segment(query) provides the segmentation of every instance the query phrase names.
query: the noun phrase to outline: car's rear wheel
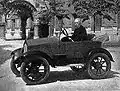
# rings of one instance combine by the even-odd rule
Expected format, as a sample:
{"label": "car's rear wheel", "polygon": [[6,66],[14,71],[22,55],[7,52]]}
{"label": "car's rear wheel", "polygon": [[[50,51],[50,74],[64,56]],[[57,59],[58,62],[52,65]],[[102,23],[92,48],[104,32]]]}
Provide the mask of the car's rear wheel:
{"label": "car's rear wheel", "polygon": [[37,63],[33,61],[34,62],[24,62],[22,63],[20,71],[22,79],[28,84],[37,84],[42,83],[48,78],[50,70],[49,64],[47,60],[45,59],[46,58],[40,57]]}
{"label": "car's rear wheel", "polygon": [[95,53],[95,54],[91,56],[88,64],[88,70],[87,70],[90,77],[95,79],[99,79],[104,78],[109,74],[111,68],[111,64],[110,59],[105,53]]}

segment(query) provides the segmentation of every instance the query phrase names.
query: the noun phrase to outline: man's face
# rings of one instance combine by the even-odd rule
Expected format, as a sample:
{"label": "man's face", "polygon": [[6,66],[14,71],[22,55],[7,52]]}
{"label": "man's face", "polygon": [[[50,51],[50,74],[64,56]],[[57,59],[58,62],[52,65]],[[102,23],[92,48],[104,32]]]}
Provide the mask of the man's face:
{"label": "man's face", "polygon": [[75,28],[77,28],[81,25],[80,22],[75,22],[74,25],[75,23]]}

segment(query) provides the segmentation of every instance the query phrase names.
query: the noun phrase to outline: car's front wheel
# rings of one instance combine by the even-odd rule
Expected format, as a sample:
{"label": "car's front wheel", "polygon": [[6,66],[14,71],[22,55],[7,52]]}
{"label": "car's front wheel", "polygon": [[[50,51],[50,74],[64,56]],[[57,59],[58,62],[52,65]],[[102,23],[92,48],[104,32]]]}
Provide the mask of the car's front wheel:
{"label": "car's front wheel", "polygon": [[11,58],[10,66],[12,71],[16,76],[20,76],[20,69],[21,61],[20,63],[19,58],[15,59],[15,55],[12,55],[12,60]]}
{"label": "car's front wheel", "polygon": [[50,70],[49,64],[47,60],[45,58],[41,57],[40,58],[38,61],[39,62],[33,62],[35,61],[29,62],[24,62],[22,63],[20,71],[22,79],[28,84],[37,84],[42,83],[48,78]]}
{"label": "car's front wheel", "polygon": [[111,64],[110,59],[105,53],[95,53],[95,54],[91,56],[88,64],[88,70],[87,70],[90,77],[95,79],[99,79],[104,78],[109,74],[111,68]]}

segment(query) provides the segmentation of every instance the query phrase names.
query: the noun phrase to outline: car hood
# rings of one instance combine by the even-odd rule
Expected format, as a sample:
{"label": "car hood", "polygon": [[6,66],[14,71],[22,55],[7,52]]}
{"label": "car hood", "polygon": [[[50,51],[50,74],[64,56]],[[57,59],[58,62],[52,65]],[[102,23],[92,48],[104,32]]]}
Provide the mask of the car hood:
{"label": "car hood", "polygon": [[49,44],[59,42],[59,39],[57,37],[53,36],[53,37],[44,38],[32,39],[26,41],[28,46],[31,46],[43,44]]}

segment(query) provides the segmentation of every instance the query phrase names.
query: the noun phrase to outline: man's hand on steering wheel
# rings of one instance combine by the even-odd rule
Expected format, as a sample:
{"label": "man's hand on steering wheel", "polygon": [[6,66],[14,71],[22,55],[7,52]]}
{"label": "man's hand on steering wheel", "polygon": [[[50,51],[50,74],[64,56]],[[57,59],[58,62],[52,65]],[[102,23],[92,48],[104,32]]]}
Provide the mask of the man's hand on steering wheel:
{"label": "man's hand on steering wheel", "polygon": [[64,28],[63,27],[62,33],[67,37],[68,37],[68,33],[66,29]]}
{"label": "man's hand on steering wheel", "polygon": [[64,28],[63,28],[62,32],[67,38],[68,36],[68,40],[69,38],[73,43],[74,41],[73,40],[69,35],[66,29]]}

